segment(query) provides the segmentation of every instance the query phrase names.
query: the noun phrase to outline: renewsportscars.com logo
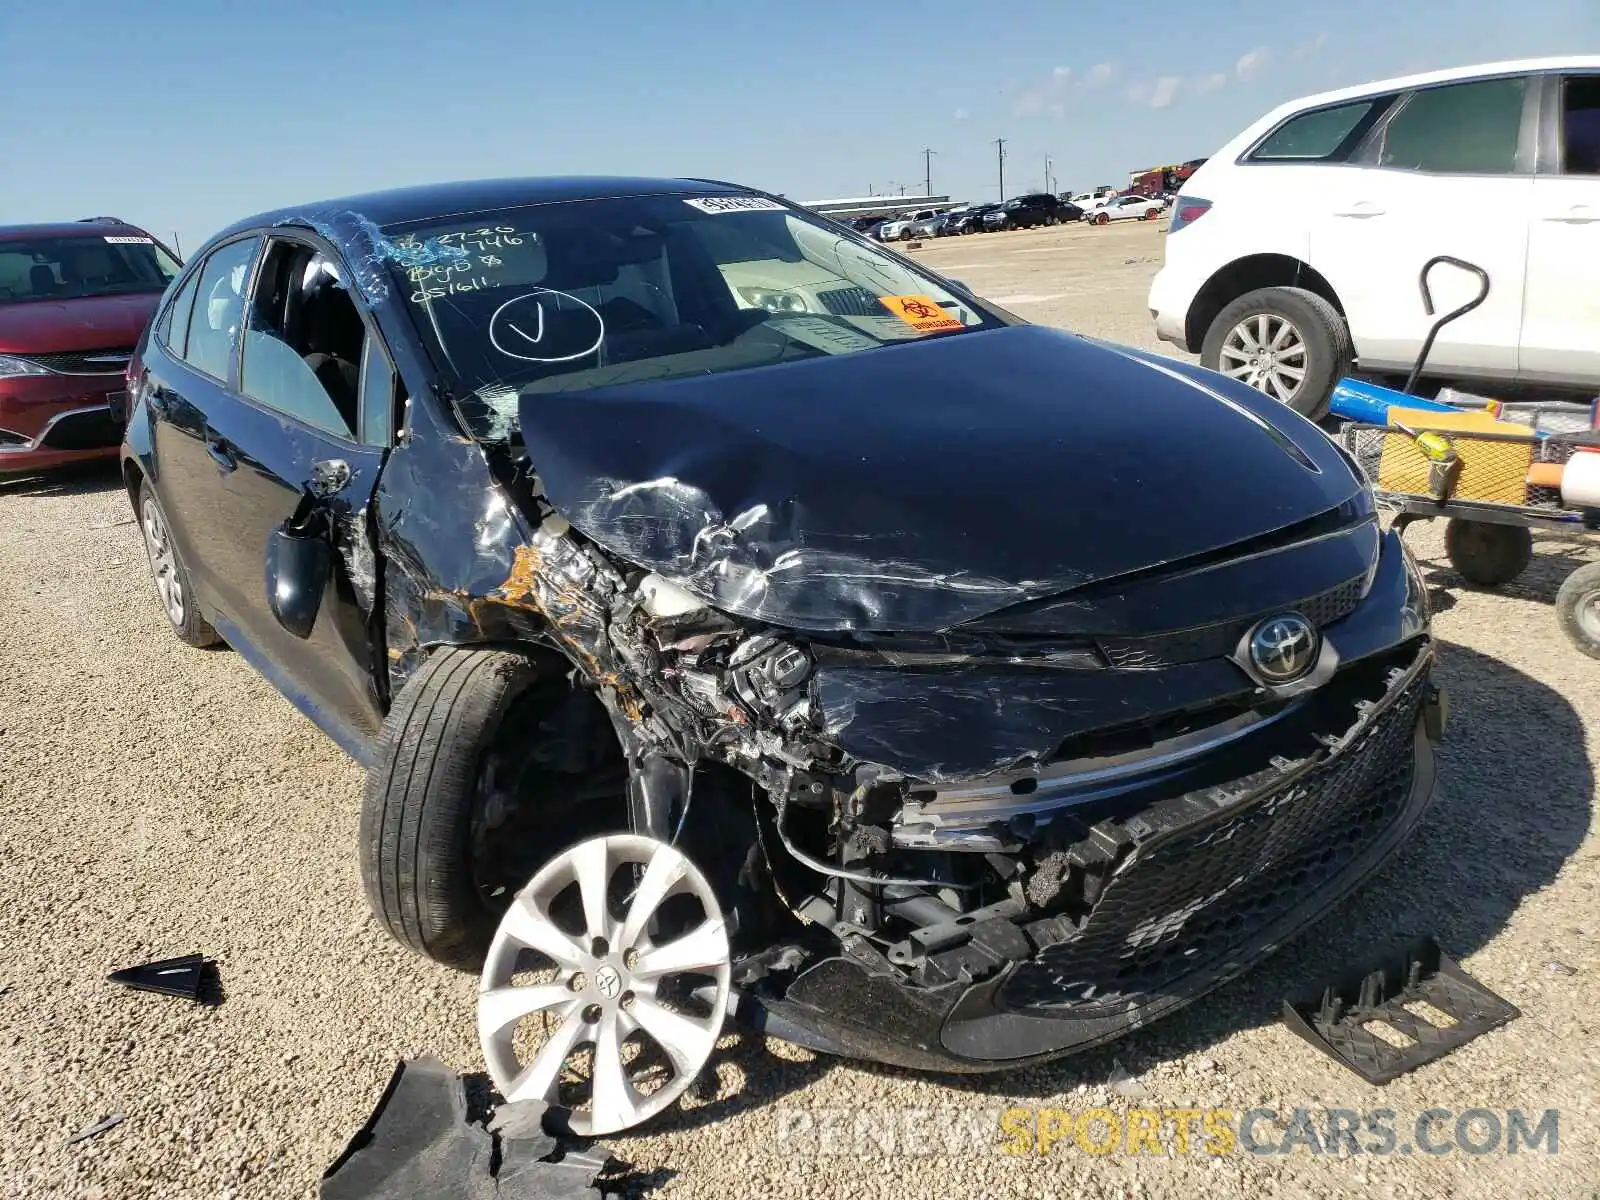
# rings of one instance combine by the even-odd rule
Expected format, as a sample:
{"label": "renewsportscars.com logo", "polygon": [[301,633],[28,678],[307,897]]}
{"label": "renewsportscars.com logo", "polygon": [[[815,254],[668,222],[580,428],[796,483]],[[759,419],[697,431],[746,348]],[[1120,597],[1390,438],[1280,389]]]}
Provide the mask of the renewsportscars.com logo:
{"label": "renewsportscars.com logo", "polygon": [[1430,1108],[1410,1115],[1385,1108],[1366,1109],[1299,1107],[1293,1109],[1151,1108],[956,1107],[933,1108],[867,1107],[829,1108],[785,1108],[775,1110],[774,1142],[779,1153],[829,1157],[921,1157],[943,1155],[1156,1155],[1359,1156],[1556,1154],[1559,1150],[1559,1109]]}

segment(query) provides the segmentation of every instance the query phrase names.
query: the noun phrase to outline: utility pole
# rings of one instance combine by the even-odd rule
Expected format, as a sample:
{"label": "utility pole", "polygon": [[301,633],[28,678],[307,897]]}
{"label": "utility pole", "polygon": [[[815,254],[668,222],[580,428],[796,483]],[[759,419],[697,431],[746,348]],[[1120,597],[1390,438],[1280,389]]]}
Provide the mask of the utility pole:
{"label": "utility pole", "polygon": [[997,148],[997,155],[999,182],[999,200],[1003,203],[1005,199],[1004,176],[1004,169],[1005,153],[1004,146],[1007,139],[998,137],[995,141]]}
{"label": "utility pole", "polygon": [[931,157],[938,152],[928,148],[924,148],[923,152],[925,160],[925,188],[924,195],[932,196],[931,179]]}
{"label": "utility pole", "polygon": [[1054,194],[1051,179],[1051,173],[1052,161],[1049,155],[1045,156],[1045,184],[1044,188],[1045,192]]}

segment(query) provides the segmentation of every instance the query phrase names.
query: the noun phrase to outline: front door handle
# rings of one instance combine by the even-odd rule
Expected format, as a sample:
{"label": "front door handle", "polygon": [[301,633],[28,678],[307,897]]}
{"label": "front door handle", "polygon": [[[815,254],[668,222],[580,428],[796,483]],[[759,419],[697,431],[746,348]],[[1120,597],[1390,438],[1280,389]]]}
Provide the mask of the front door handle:
{"label": "front door handle", "polygon": [[1549,214],[1544,219],[1548,221],[1567,223],[1585,223],[1600,221],[1600,210],[1591,205],[1583,204],[1575,204],[1564,212]]}
{"label": "front door handle", "polygon": [[1346,208],[1333,210],[1333,215],[1342,217],[1363,218],[1382,215],[1386,210],[1370,201],[1359,201]]}
{"label": "front door handle", "polygon": [[225,438],[208,428],[206,432],[206,449],[209,456],[224,472],[231,472],[238,467],[238,458],[235,449]]}

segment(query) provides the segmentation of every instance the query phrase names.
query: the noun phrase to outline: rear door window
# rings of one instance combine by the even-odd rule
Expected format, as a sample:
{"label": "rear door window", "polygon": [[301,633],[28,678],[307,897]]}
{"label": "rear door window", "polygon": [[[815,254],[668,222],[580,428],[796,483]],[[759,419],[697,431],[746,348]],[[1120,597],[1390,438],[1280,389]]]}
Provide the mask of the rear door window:
{"label": "rear door window", "polygon": [[1361,155],[1363,161],[1377,166],[1423,172],[1477,174],[1510,174],[1516,171],[1518,147],[1528,83],[1524,77],[1472,81],[1413,92]]}
{"label": "rear door window", "polygon": [[1561,173],[1571,175],[1600,175],[1600,76],[1580,76],[1564,79],[1562,91],[1561,127],[1562,146]]}
{"label": "rear door window", "polygon": [[182,356],[193,368],[222,381],[228,380],[230,363],[238,346],[244,311],[244,296],[250,271],[260,245],[259,239],[253,237],[222,246],[212,253],[202,268],[188,324],[187,340]]}
{"label": "rear door window", "polygon": [[1263,139],[1249,156],[1250,161],[1287,161],[1314,162],[1337,161],[1345,155],[1361,130],[1392,102],[1392,96],[1365,99],[1347,104],[1314,110],[1292,117]]}
{"label": "rear door window", "polygon": [[180,358],[184,356],[191,312],[201,270],[197,269],[190,273],[186,281],[168,306],[158,329],[158,335],[162,343],[171,353]]}

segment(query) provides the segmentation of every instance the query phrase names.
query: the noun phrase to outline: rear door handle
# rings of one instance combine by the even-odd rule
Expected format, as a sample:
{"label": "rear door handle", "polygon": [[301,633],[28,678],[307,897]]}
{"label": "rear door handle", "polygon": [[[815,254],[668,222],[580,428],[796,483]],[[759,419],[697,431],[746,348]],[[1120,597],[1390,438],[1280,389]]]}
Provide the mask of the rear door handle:
{"label": "rear door handle", "polygon": [[224,472],[230,472],[238,467],[238,458],[235,448],[221,435],[208,428],[206,432],[206,449],[208,454]]}
{"label": "rear door handle", "polygon": [[1333,210],[1333,215],[1342,217],[1363,218],[1381,215],[1385,212],[1383,208],[1369,201],[1359,201],[1346,208]]}

